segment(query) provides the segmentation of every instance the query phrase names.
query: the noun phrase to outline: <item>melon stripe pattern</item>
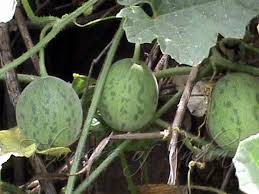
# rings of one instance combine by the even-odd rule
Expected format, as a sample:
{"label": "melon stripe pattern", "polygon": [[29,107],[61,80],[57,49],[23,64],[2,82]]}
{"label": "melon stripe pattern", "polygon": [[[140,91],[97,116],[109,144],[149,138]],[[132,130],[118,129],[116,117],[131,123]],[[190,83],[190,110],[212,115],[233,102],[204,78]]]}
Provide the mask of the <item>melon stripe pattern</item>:
{"label": "melon stripe pattern", "polygon": [[133,59],[127,58],[116,62],[111,68],[109,72],[106,80],[101,98],[98,106],[103,119],[108,125],[114,129],[121,131],[132,131],[137,130],[142,128],[150,122],[154,115],[157,107],[158,99],[158,91],[157,82],[151,70],[145,65],[140,65],[133,62]]}
{"label": "melon stripe pattern", "polygon": [[259,80],[256,78],[250,75],[242,73],[232,73],[225,76],[218,81],[212,93],[211,100],[208,113],[208,127],[211,135],[217,144],[221,147],[233,153],[235,153],[238,145],[240,141],[246,138],[259,132]]}
{"label": "melon stripe pattern", "polygon": [[16,118],[18,127],[21,129],[22,133],[29,141],[31,140],[36,143],[39,149],[46,149],[60,146],[64,147],[70,145],[78,139],[82,123],[82,110],[80,101],[77,95],[71,86],[71,85],[60,79],[52,76],[46,76],[48,77],[41,78],[30,83],[23,91],[18,100],[16,108]]}

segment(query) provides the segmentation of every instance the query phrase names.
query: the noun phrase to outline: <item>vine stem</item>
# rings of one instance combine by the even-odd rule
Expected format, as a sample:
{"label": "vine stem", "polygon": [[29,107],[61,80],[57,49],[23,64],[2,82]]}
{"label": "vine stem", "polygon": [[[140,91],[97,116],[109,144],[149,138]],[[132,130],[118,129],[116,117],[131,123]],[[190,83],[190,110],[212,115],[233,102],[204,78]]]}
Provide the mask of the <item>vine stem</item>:
{"label": "vine stem", "polygon": [[259,52],[259,49],[249,44],[244,42],[245,41],[241,41],[241,44],[247,49],[257,54],[258,56]]}
{"label": "vine stem", "polygon": [[[40,57],[39,61],[40,75],[41,76],[43,77],[48,75],[47,70],[45,64],[45,54],[44,47],[42,47],[39,52],[39,59]],[[42,40],[48,31],[53,25],[53,22],[50,23],[46,24],[48,25],[45,25],[40,34],[40,41]]]}
{"label": "vine stem", "polygon": [[[101,94],[108,72],[113,60],[114,56],[119,44],[121,38],[123,34],[123,28],[124,20],[122,20],[120,25],[113,39],[113,42],[111,47],[109,50],[103,66],[103,68],[99,76],[99,79],[96,85],[96,87],[93,95],[92,102],[90,106],[86,120],[84,124],[83,129],[78,145],[74,158],[74,162],[71,167],[70,174],[74,174],[78,169],[80,161],[86,141],[92,121],[93,118],[97,108],[98,102],[101,96]],[[69,177],[66,192],[66,194],[70,194],[72,193],[76,178],[75,176],[71,176],[73,177]]]}
{"label": "vine stem", "polygon": [[52,30],[39,42],[31,49],[26,52],[19,57],[14,60],[10,63],[4,66],[4,67],[0,69],[0,76],[5,73],[14,68],[18,66],[37,52],[43,47],[57,35],[65,26],[74,21],[74,19],[80,15],[86,10],[90,8],[91,8],[91,6],[95,4],[98,0],[88,0],[87,2],[73,12],[67,15],[64,15],[61,19],[57,19],[54,24]]}
{"label": "vine stem", "polygon": [[80,24],[75,21],[74,24],[79,27],[86,27],[97,24],[97,23],[102,22],[108,20],[117,19],[116,16],[107,16],[109,17],[101,18],[97,19],[89,22],[85,24]]}
{"label": "vine stem", "polygon": [[176,105],[179,101],[179,99],[180,99],[183,92],[182,88],[181,90],[180,90],[170,99],[157,111],[154,117],[155,118],[154,120],[158,119],[160,117],[165,113],[172,107]]}
{"label": "vine stem", "polygon": [[58,19],[58,17],[50,16],[44,16],[42,17],[36,16],[31,8],[31,7],[28,0],[21,0],[21,2],[25,11],[27,15],[33,23],[42,24],[46,24],[50,22],[52,22]]}
{"label": "vine stem", "polygon": [[211,63],[217,67],[222,67],[220,68],[228,69],[234,71],[238,71],[251,74],[255,76],[259,76],[259,68],[247,65],[236,63],[233,62],[221,56],[219,52],[215,49],[211,51],[213,52],[213,54],[210,58]]}
{"label": "vine stem", "polygon": [[96,179],[114,160],[116,158],[122,153],[125,148],[129,145],[131,141],[130,140],[126,140],[117,147],[102,163],[91,173],[88,179],[87,179],[79,185],[77,189],[72,193],[74,194],[82,194]]}
{"label": "vine stem", "polygon": [[154,74],[157,79],[170,77],[176,75],[186,75],[190,73],[192,68],[193,67],[174,67],[172,68],[165,69],[155,72]]}
{"label": "vine stem", "polygon": [[[21,74],[17,74],[18,80],[22,82],[26,82],[24,83],[30,82],[40,77],[33,75]],[[0,80],[4,80],[5,79],[5,75],[4,74],[0,76]]]}

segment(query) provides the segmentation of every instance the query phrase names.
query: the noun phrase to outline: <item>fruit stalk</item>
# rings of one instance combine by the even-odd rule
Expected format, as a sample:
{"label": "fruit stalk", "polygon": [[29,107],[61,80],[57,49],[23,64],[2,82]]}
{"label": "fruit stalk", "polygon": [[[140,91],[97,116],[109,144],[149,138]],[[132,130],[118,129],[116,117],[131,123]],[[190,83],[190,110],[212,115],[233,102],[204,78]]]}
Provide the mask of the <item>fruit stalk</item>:
{"label": "fruit stalk", "polygon": [[[39,58],[40,58],[39,60],[40,76],[46,76],[48,75],[45,64],[45,56],[44,47],[42,47],[39,52]],[[44,38],[49,29],[51,29],[52,25],[53,27],[53,22],[51,23],[49,23],[46,25],[45,26],[42,30],[40,34],[40,41]]]}
{"label": "fruit stalk", "polygon": [[133,58],[134,62],[138,64],[138,62],[140,59],[140,55],[141,45],[138,43],[136,43],[135,46]]}

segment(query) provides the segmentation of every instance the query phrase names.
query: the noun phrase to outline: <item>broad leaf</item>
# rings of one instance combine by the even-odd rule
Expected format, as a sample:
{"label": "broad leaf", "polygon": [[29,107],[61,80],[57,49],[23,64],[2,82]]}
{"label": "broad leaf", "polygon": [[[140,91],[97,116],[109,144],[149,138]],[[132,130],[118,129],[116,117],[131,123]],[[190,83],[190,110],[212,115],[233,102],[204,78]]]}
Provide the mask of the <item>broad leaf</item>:
{"label": "broad leaf", "polygon": [[236,170],[236,174],[238,178],[239,182],[239,186],[242,191],[246,193],[252,194],[255,193],[259,193],[259,151],[258,153],[259,147],[259,132],[258,134],[251,136],[240,142],[236,153],[233,159],[233,162],[235,166]]}
{"label": "broad leaf", "polygon": [[[219,33],[226,37],[241,38],[245,32],[245,27],[251,19],[259,13],[259,0],[248,0],[244,1],[240,0],[170,0],[118,0],[118,3],[125,5],[132,5],[121,10],[117,15],[117,17],[126,17],[127,19],[124,28],[129,42],[136,43],[150,43],[156,38],[161,47],[163,53],[168,54],[180,63],[191,65],[197,64],[204,58],[208,56],[209,48],[216,44],[217,34]],[[138,6],[133,6],[137,3],[149,3],[152,8],[154,16],[150,17],[146,14],[142,8]]]}

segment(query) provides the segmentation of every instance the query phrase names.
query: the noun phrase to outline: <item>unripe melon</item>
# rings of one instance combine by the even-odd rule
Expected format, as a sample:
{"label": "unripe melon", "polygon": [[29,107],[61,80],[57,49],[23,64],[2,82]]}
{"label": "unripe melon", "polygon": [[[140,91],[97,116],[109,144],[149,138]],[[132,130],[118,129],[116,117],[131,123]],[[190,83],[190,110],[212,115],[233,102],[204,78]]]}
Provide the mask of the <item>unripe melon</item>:
{"label": "unripe melon", "polygon": [[155,113],[157,107],[158,99],[158,89],[156,80],[152,72],[147,66],[134,63],[132,59],[127,58],[116,62],[111,68],[108,74],[100,101],[99,105],[99,109],[103,119],[109,126],[117,130],[122,131],[130,131],[137,130],[143,127],[149,123],[153,117]]}
{"label": "unripe melon", "polygon": [[20,128],[22,133],[27,139],[35,142],[40,149],[45,149],[53,147],[62,147],[69,146],[78,139],[82,122],[82,110],[80,101],[77,95],[71,86],[71,85],[56,77],[49,76],[47,77],[41,78],[30,83],[23,91],[18,100],[16,108],[16,118],[18,127]]}
{"label": "unripe melon", "polygon": [[235,152],[240,141],[246,138],[259,132],[259,80],[256,78],[250,75],[242,73],[232,73],[225,76],[217,82],[215,87],[212,92],[210,104],[208,114],[208,127],[211,135],[217,144],[224,149],[233,153]]}

